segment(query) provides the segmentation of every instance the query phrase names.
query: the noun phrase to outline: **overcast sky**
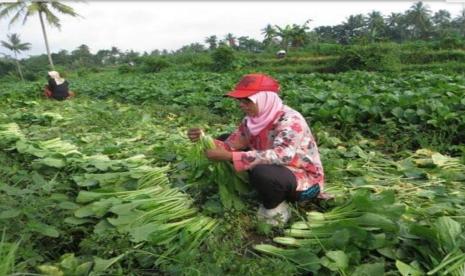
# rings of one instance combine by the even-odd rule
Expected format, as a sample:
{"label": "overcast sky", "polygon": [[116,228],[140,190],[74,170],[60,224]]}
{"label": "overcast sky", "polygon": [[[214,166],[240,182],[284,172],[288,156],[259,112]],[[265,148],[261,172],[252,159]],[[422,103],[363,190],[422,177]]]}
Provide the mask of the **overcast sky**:
{"label": "overcast sky", "polygon": [[[184,45],[196,42],[204,43],[206,36],[215,35],[222,39],[229,31],[237,37],[245,35],[262,41],[261,30],[268,24],[283,26],[287,24],[303,24],[307,19],[312,19],[310,27],[341,24],[350,15],[361,14],[365,15],[374,10],[379,11],[385,16],[393,12],[405,12],[415,1],[248,1],[191,1],[90,1],[78,3],[70,1],[63,2],[76,10],[82,17],[76,18],[60,15],[62,27],[60,31],[48,26],[47,30],[52,53],[63,49],[72,51],[82,44],[88,45],[93,53],[101,49],[110,49],[113,45],[124,51],[131,49],[140,52],[158,49],[176,50]],[[32,46],[25,56],[46,53],[38,16],[33,16],[23,26],[20,21],[9,27],[9,20],[5,19],[0,20],[0,40],[6,40],[6,33],[19,33],[23,42],[30,42]],[[450,0],[456,2],[436,1],[423,1],[434,12],[440,9],[448,10],[453,18],[458,16],[464,5],[465,0]],[[7,53],[6,49],[0,47],[0,53]]]}

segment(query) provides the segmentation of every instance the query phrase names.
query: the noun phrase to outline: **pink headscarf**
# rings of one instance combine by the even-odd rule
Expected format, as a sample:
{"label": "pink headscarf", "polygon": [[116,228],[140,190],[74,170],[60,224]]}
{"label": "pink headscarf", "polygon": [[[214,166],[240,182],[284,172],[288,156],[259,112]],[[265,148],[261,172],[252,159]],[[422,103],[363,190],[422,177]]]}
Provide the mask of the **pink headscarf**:
{"label": "pink headscarf", "polygon": [[248,98],[258,106],[258,115],[254,117],[246,116],[247,122],[247,126],[252,135],[256,136],[257,135],[274,120],[278,112],[282,110],[284,106],[280,98],[277,93],[268,91],[261,91],[257,93],[248,97]]}

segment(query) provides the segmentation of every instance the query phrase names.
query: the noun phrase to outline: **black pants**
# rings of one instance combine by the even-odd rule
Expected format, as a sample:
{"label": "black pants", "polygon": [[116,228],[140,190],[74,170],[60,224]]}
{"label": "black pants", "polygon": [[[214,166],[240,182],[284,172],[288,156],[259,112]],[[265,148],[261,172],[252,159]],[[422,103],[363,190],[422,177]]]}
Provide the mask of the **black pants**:
{"label": "black pants", "polygon": [[[297,201],[297,196],[296,192],[297,182],[293,173],[286,167],[279,165],[258,165],[248,171],[250,184],[255,188],[261,201],[266,209],[271,209],[277,207],[282,202],[286,200],[292,202]],[[230,134],[222,134],[217,139],[221,141],[225,141]]]}
{"label": "black pants", "polygon": [[249,177],[250,183],[257,191],[261,201],[266,209],[271,209],[277,207],[281,202],[286,201],[294,202],[297,199],[296,192],[297,183],[294,174],[286,167],[278,165],[258,165],[249,171]]}

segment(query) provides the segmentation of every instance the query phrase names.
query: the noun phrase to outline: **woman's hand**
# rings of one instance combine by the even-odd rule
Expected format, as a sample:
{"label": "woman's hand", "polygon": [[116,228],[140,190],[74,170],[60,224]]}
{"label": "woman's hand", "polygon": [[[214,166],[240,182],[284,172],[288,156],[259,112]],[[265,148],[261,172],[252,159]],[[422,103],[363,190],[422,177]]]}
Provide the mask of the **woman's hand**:
{"label": "woman's hand", "polygon": [[213,149],[210,149],[205,152],[208,159],[212,160],[221,161],[231,161],[232,159],[232,153],[222,148],[217,148]]}
{"label": "woman's hand", "polygon": [[192,128],[188,130],[187,135],[189,139],[193,142],[195,142],[199,140],[202,133],[203,132],[202,129],[198,128]]}

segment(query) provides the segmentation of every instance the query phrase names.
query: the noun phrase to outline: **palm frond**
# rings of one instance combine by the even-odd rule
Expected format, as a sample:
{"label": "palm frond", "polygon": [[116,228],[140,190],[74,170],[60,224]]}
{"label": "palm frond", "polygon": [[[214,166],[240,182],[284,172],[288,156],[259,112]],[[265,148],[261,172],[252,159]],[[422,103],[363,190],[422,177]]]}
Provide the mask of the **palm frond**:
{"label": "palm frond", "polygon": [[7,36],[7,37],[12,44],[15,45],[19,44],[20,42],[19,36],[15,33],[12,34],[8,35]]}
{"label": "palm frond", "polygon": [[18,50],[22,51],[29,50],[31,45],[31,43],[27,43],[27,42],[25,43],[21,43],[16,46]]}
{"label": "palm frond", "polygon": [[52,7],[58,11],[63,14],[70,15],[74,17],[74,16],[78,16],[80,15],[76,13],[72,7],[66,5],[56,1],[51,1],[50,4]]}
{"label": "palm frond", "polygon": [[0,8],[3,7],[3,8],[0,12],[0,18],[6,17],[10,15],[12,13],[16,12],[12,18],[9,23],[11,25],[15,23],[25,12],[26,6],[24,3],[20,2],[16,3],[0,3]]}
{"label": "palm frond", "polygon": [[7,35],[9,42],[3,41],[1,41],[2,46],[16,53],[20,53],[22,51],[29,50],[31,44],[26,42],[27,43],[22,43],[18,34],[14,33],[12,34]]}
{"label": "palm frond", "polygon": [[7,50],[11,50],[13,49],[13,45],[12,45],[5,41],[0,41],[0,42],[3,47],[9,49]]}
{"label": "palm frond", "polygon": [[28,18],[32,15],[38,12],[39,10],[39,4],[37,3],[33,3],[28,6],[27,7],[27,11],[25,15],[23,20],[23,24],[25,24]]}
{"label": "palm frond", "polygon": [[55,15],[48,9],[46,10],[42,10],[43,14],[45,14],[47,22],[52,26],[57,27],[59,30],[61,27],[61,26],[59,18]]}
{"label": "palm frond", "polygon": [[19,9],[21,9],[24,4],[25,3],[16,2],[18,3],[0,3],[0,18],[5,17],[6,17],[11,13]]}

